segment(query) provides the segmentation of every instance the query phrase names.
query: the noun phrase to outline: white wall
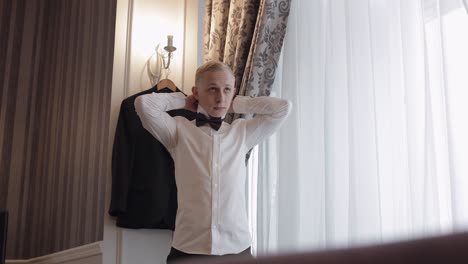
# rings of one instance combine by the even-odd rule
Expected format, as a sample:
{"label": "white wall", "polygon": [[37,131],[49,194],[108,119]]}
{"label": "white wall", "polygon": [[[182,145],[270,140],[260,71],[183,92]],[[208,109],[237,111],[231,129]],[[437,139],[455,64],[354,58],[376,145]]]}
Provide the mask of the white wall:
{"label": "white wall", "polygon": [[[160,42],[164,47],[167,42],[167,35],[174,35],[174,45],[177,49],[171,62],[171,73],[168,77],[185,93],[190,94],[196,68],[199,47],[198,43],[199,7],[203,0],[117,0],[116,35],[115,40],[113,82],[109,144],[111,149],[121,100],[131,95],[150,88],[150,83],[144,66],[148,58],[153,54],[155,46]],[[149,263],[153,264],[164,263],[170,248],[172,232],[167,230],[156,230],[144,229],[138,230],[117,228],[113,219],[110,218],[106,211],[104,224],[103,263],[108,264],[131,264],[135,263],[144,264]],[[110,205],[110,197],[111,175],[107,175],[106,205]]]}

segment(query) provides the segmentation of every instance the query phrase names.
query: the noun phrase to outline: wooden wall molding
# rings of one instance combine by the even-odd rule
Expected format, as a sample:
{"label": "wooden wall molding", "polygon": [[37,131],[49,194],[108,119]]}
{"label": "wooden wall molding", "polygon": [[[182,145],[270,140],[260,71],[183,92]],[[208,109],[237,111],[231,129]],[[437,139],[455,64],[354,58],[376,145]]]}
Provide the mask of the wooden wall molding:
{"label": "wooden wall molding", "polygon": [[[84,264],[89,264],[89,259],[92,258],[100,259],[102,255],[102,242],[100,241],[70,249],[43,256],[38,257],[25,260],[6,260],[6,264],[66,264],[72,262],[75,264],[81,263]],[[80,262],[81,259],[84,262]]]}

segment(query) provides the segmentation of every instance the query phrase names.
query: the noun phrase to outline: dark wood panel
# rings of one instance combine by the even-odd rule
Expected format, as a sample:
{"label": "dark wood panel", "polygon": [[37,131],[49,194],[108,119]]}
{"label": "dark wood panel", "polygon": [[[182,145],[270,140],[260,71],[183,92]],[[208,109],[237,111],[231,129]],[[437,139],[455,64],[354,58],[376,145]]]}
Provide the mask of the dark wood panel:
{"label": "dark wood panel", "polygon": [[7,259],[27,259],[52,253],[101,240],[103,235],[105,180],[109,170],[108,136],[110,108],[116,0],[71,0],[67,1],[53,0],[25,0],[11,1],[0,1],[0,85],[0,207],[7,208],[10,212],[7,255]]}

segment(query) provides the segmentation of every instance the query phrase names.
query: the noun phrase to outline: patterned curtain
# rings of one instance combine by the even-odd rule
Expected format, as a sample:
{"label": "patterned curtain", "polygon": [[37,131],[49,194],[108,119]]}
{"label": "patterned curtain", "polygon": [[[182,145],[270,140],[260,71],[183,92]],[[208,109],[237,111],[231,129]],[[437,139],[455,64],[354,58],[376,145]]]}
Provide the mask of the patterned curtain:
{"label": "patterned curtain", "polygon": [[204,38],[204,48],[203,61],[218,60],[224,62],[232,68],[236,79],[236,86],[239,95],[258,96],[269,96],[272,87],[284,37],[289,13],[291,0],[205,0]]}

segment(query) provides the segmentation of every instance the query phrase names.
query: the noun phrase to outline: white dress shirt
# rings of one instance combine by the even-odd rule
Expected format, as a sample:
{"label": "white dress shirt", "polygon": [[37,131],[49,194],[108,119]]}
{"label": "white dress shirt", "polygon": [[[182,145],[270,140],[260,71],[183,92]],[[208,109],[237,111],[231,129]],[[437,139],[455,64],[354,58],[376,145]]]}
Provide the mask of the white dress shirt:
{"label": "white dress shirt", "polygon": [[[135,107],[144,127],[166,147],[174,160],[176,182],[178,193],[178,207],[172,246],[185,253],[219,255],[239,253],[251,246],[251,238],[247,215],[245,185],[246,181],[245,154],[253,147],[276,131],[285,120],[290,112],[291,106],[290,102],[279,98],[267,97],[253,97],[237,96],[233,101],[233,109],[235,113],[252,113],[256,116],[250,120],[238,119],[231,124],[224,122],[217,132],[208,125],[197,127],[194,120],[190,121],[180,116],[171,117],[166,111],[185,107],[185,96],[180,93],[153,93],[137,97],[135,101]],[[202,109],[199,105],[199,112],[207,113]]]}

